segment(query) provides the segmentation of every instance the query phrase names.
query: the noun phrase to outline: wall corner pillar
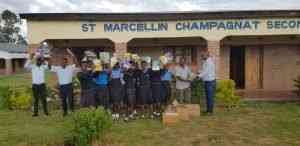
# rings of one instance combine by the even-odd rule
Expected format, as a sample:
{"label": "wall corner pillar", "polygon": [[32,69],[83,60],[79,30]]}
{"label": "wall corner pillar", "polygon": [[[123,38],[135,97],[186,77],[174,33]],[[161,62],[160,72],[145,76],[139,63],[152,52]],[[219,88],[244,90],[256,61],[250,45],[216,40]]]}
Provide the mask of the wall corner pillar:
{"label": "wall corner pillar", "polygon": [[127,42],[115,42],[115,54],[118,56],[120,56],[127,52]]}
{"label": "wall corner pillar", "polygon": [[12,74],[13,72],[13,63],[11,58],[6,58],[5,61],[5,74],[8,75]]}

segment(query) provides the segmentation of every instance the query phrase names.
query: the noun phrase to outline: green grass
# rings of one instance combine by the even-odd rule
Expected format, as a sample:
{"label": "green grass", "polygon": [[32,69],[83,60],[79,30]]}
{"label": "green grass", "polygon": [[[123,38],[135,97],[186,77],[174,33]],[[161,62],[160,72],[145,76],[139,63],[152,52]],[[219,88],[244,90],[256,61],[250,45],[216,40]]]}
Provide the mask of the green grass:
{"label": "green grass", "polygon": [[[107,145],[128,146],[151,146],[155,145],[172,146],[178,145],[191,146],[230,146],[234,145],[239,146],[251,146],[255,145],[264,146],[300,146],[300,103],[278,103],[256,102],[247,102],[237,110],[227,111],[221,108],[217,108],[215,115],[211,117],[205,116],[201,116],[188,122],[182,122],[170,127],[166,127],[158,120],[139,120],[128,123],[120,122],[114,123],[112,128],[105,137],[104,141]],[[0,146],[25,146],[26,144],[33,145],[51,144],[54,146],[64,144],[64,137],[71,137],[71,117],[63,118],[61,111],[56,110],[51,112],[51,116],[47,117],[43,115],[37,118],[32,118],[30,111],[12,111],[2,110],[0,113]],[[31,73],[8,76],[0,76],[0,86],[10,85],[25,86],[31,86]],[[47,83],[55,84],[55,81],[48,72],[47,77]],[[202,101],[202,108],[204,107]]]}
{"label": "green grass", "polygon": [[[240,146],[251,146],[255,145],[272,146],[296,146],[300,145],[300,103],[267,103],[247,102],[239,109],[231,111],[225,111],[221,108],[218,108],[214,116],[202,116],[191,121],[187,122],[182,122],[176,125],[170,127],[166,127],[158,120],[139,120],[127,123],[121,122],[116,122],[103,140],[108,145],[135,146],[148,146],[157,145],[172,146],[177,145],[194,146],[203,145],[220,146],[218,145],[227,146],[235,145]],[[0,111],[0,146],[13,146],[19,144],[39,144],[50,143],[54,145],[64,142],[64,137],[70,136],[71,126],[71,117],[62,118],[60,111],[53,111],[50,117],[43,116],[36,118],[32,118],[30,112],[18,111]]]}
{"label": "green grass", "polygon": [[[9,86],[7,85],[12,86],[31,86],[32,83],[31,78],[31,73],[21,73],[17,74],[9,75],[4,75],[0,76],[0,86]],[[46,74],[46,80],[48,84],[50,81],[51,85],[53,83],[52,79],[53,79],[52,73],[48,72]]]}

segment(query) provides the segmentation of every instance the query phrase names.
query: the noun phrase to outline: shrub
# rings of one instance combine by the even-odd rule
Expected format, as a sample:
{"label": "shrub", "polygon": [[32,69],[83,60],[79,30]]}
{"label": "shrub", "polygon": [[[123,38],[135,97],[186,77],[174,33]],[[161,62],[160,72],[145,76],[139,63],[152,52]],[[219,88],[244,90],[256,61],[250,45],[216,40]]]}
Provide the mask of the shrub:
{"label": "shrub", "polygon": [[1,86],[0,89],[0,109],[8,109],[9,107],[9,100],[10,94],[11,94],[8,86]]}
{"label": "shrub", "polygon": [[233,80],[220,80],[219,82],[218,80],[216,91],[216,99],[223,104],[224,104],[225,107],[228,108],[238,107],[240,105],[241,97],[234,94],[235,92],[235,84]]}
{"label": "shrub", "polygon": [[94,108],[85,108],[81,109],[73,115],[74,129],[73,127],[74,141],[78,146],[90,146],[93,141],[98,140],[99,140],[112,125],[112,118],[110,113],[103,108],[101,107],[100,107],[96,109]]}
{"label": "shrub", "polygon": [[79,77],[74,77],[73,80],[73,84],[74,92],[75,94],[79,94],[81,89],[80,86],[80,82],[78,78]]}
{"label": "shrub", "polygon": [[300,75],[293,81],[295,82],[294,86],[297,88],[296,92],[299,97],[300,97]]}
{"label": "shrub", "polygon": [[32,101],[32,93],[30,91],[32,90],[28,90],[31,88],[22,88],[10,87],[8,93],[9,91],[9,99],[8,97],[9,104],[9,108],[15,110],[22,110],[29,109],[31,105]]}
{"label": "shrub", "polygon": [[18,110],[29,109],[31,105],[31,99],[32,93],[30,89],[32,88],[28,87],[24,87],[8,86],[1,86],[0,89],[0,109],[9,109],[13,110],[17,109]]}
{"label": "shrub", "polygon": [[192,103],[196,103],[199,104],[200,102],[200,98],[204,96],[204,88],[203,81],[199,80],[194,80],[191,85]]}

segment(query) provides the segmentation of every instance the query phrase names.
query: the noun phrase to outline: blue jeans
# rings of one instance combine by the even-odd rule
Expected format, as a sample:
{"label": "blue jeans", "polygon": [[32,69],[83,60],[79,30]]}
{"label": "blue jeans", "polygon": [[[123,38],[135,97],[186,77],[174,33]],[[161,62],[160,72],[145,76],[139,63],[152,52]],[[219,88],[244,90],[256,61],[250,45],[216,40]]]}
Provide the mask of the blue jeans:
{"label": "blue jeans", "polygon": [[207,112],[213,113],[214,103],[214,99],[216,87],[216,80],[212,80],[214,81],[206,81],[205,80],[204,85],[206,96],[206,100]]}

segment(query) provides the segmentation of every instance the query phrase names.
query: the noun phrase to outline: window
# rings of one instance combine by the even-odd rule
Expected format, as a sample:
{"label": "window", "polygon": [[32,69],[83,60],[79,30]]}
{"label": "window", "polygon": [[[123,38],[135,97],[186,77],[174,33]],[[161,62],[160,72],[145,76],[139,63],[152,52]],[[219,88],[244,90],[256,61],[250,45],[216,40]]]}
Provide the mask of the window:
{"label": "window", "polygon": [[179,62],[181,58],[185,58],[188,64],[192,63],[192,61],[196,59],[194,55],[192,55],[195,50],[194,47],[187,47],[183,46],[185,47],[168,47],[163,49],[164,53],[164,54],[170,52],[173,56],[174,61],[173,59],[173,61],[177,63]]}

